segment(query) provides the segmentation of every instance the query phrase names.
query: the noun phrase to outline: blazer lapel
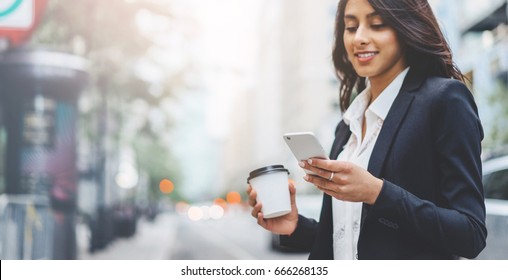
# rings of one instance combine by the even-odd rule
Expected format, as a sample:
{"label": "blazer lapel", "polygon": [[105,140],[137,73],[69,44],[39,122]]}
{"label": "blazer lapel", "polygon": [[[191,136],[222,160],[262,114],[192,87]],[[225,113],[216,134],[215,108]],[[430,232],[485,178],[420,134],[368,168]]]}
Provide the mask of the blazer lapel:
{"label": "blazer lapel", "polygon": [[341,121],[338,125],[336,129],[335,135],[335,139],[330,153],[330,159],[337,159],[338,156],[343,149],[344,145],[346,144],[350,137],[351,133],[349,126],[346,125],[344,121]]}
{"label": "blazer lapel", "polygon": [[404,117],[413,100],[414,96],[407,94],[402,94],[396,98],[383,124],[369,161],[368,168],[369,172],[376,177],[380,177],[382,168],[386,157],[391,147],[393,140]]}
{"label": "blazer lapel", "polygon": [[[415,96],[410,93],[421,86],[425,76],[412,68],[409,71],[398,95],[394,101],[383,124],[383,125],[373,149],[368,166],[368,171],[376,177],[380,178],[383,166],[387,155],[390,150],[393,143],[393,140]],[[364,221],[371,206],[363,202],[362,209],[360,228],[363,228]]]}
{"label": "blazer lapel", "polygon": [[411,69],[410,70],[404,82],[398,95],[394,101],[383,124],[369,161],[368,167],[368,171],[376,177],[381,177],[381,172],[387,155],[392,145],[394,137],[395,137],[400,126],[415,96],[409,93],[418,88],[423,81],[423,75]]}

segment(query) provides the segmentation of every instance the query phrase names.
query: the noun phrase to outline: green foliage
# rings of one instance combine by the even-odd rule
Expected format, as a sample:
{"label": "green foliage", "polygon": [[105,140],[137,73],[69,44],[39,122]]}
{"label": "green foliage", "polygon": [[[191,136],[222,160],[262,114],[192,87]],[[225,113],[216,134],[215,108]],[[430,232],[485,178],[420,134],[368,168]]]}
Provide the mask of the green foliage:
{"label": "green foliage", "polygon": [[487,135],[485,143],[486,148],[494,148],[499,147],[508,146],[508,87],[503,82],[498,82],[495,89],[489,97],[488,101],[491,107],[490,109],[495,113],[496,117],[490,127],[491,131],[490,135]]}
{"label": "green foliage", "polygon": [[[81,113],[80,121],[81,125],[81,140],[100,147],[95,150],[109,156],[113,153],[118,153],[122,145],[129,145],[134,147],[139,168],[147,172],[150,178],[150,186],[157,186],[159,179],[177,176],[177,168],[166,143],[162,141],[160,133],[152,128],[146,115],[133,113],[131,103],[141,99],[148,105],[147,111],[154,108],[159,108],[162,100],[170,97],[173,87],[182,85],[171,83],[160,84],[162,94],[156,96],[149,93],[153,82],[143,80],[136,72],[139,61],[145,59],[149,49],[155,45],[155,39],[141,31],[138,23],[140,11],[147,12],[154,16],[171,18],[168,1],[148,0],[84,0],[80,1],[50,0],[40,25],[32,36],[30,44],[34,46],[58,50],[82,56],[90,61],[90,84],[83,97],[88,105]],[[135,120],[141,120],[144,125],[134,127],[126,125]],[[159,195],[158,188],[151,195]],[[106,151],[109,147],[115,151]],[[115,143],[108,146],[104,143]],[[125,131],[131,129],[140,131]],[[168,118],[167,114],[161,116]]]}
{"label": "green foliage", "polygon": [[174,184],[175,188],[173,192],[169,195],[172,199],[177,200],[181,198],[179,186],[181,181],[178,162],[173,158],[171,154],[164,146],[157,142],[156,138],[144,136],[141,136],[135,139],[134,148],[138,156],[138,162],[140,166],[149,167],[145,169],[149,176],[149,186],[150,198],[155,198],[161,195],[159,188],[159,184],[162,179],[170,179]]}
{"label": "green foliage", "polygon": [[53,0],[48,2],[48,8],[40,26],[33,35],[31,44],[38,46],[45,46],[49,48],[81,55],[89,59],[91,66],[90,74],[94,85],[106,94],[122,94],[123,97],[144,95],[147,91],[147,83],[139,79],[134,73],[134,64],[143,57],[149,48],[154,44],[152,39],[141,33],[136,23],[136,15],[141,10],[148,10],[153,13],[160,14],[166,10],[161,6],[154,6],[153,1],[99,0],[69,1],[65,0]]}

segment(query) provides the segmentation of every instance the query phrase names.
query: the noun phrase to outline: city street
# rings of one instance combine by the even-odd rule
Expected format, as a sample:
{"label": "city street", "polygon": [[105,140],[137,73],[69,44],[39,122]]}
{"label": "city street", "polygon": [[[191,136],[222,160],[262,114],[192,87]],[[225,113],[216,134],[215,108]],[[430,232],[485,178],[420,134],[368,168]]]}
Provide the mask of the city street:
{"label": "city street", "polygon": [[[2,0],[0,4],[0,260],[182,260],[186,263],[199,260],[266,260],[286,260],[292,263],[309,258],[307,253],[279,249],[278,237],[260,227],[250,213],[245,191],[259,168],[275,165],[284,166],[264,171],[288,171],[288,178],[297,188],[296,202],[299,215],[318,220],[323,217],[320,228],[336,228],[339,232],[316,237],[312,248],[322,258],[342,258],[336,242],[342,236],[340,216],[349,221],[349,212],[323,207],[323,191],[304,179],[305,171],[297,164],[306,157],[294,156],[284,133],[312,132],[329,158],[343,160],[350,147],[337,143],[355,128],[344,117],[368,80],[375,97],[383,93],[399,101],[379,103],[384,113],[398,118],[380,118],[359,137],[370,150],[357,150],[370,164],[362,176],[385,179],[395,184],[405,197],[399,204],[430,206],[436,214],[430,215],[408,206],[385,215],[372,209],[367,219],[362,209],[359,245],[359,258],[473,258],[481,260],[508,260],[508,0],[432,0],[370,1],[334,0],[313,1],[203,0],[122,0],[100,1]],[[359,37],[369,48],[349,62],[348,52]],[[361,20],[364,12],[374,10],[377,25]],[[339,182],[335,161],[327,177],[331,184]],[[355,16],[354,26],[343,27],[343,15]],[[261,191],[258,197],[267,215],[270,207]],[[34,277],[20,277],[15,270],[16,279],[42,278],[36,272]],[[371,32],[357,33],[363,23]],[[361,200],[371,202],[378,199],[374,196]],[[418,79],[418,87],[406,87]],[[375,250],[381,244],[390,250]],[[281,202],[274,193],[269,197]]]}
{"label": "city street", "polygon": [[228,211],[221,219],[216,220],[212,219],[193,221],[186,216],[175,213],[167,213],[159,215],[154,222],[149,222],[143,219],[139,220],[137,233],[132,238],[120,238],[116,240],[106,248],[93,254],[88,253],[86,249],[86,229],[80,226],[78,228],[79,259],[88,260],[98,259],[107,260],[162,260],[166,259],[179,260],[273,260],[280,259],[299,260],[306,259],[308,254],[304,253],[286,253],[272,250],[270,245],[271,237],[269,233],[257,225],[256,221],[252,218],[247,210],[239,208]]}

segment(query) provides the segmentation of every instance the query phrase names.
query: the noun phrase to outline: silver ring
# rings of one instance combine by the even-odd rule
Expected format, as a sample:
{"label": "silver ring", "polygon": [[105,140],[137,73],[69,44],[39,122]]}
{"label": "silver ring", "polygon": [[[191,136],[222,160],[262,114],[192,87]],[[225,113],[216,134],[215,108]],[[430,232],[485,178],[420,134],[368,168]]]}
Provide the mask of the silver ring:
{"label": "silver ring", "polygon": [[334,172],[331,172],[331,174],[329,178],[328,179],[329,181],[333,181],[332,180],[334,176]]}

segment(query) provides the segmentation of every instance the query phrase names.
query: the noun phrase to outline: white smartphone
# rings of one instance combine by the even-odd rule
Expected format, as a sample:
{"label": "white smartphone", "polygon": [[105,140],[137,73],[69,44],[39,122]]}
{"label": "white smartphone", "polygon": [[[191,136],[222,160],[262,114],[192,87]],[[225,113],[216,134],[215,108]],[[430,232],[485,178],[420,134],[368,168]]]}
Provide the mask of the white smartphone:
{"label": "white smartphone", "polygon": [[[286,133],[283,137],[286,143],[298,161],[304,161],[310,158],[317,158],[328,159],[327,154],[318,140],[312,132],[296,132],[292,133]],[[314,173],[304,169],[307,174],[314,174]]]}

